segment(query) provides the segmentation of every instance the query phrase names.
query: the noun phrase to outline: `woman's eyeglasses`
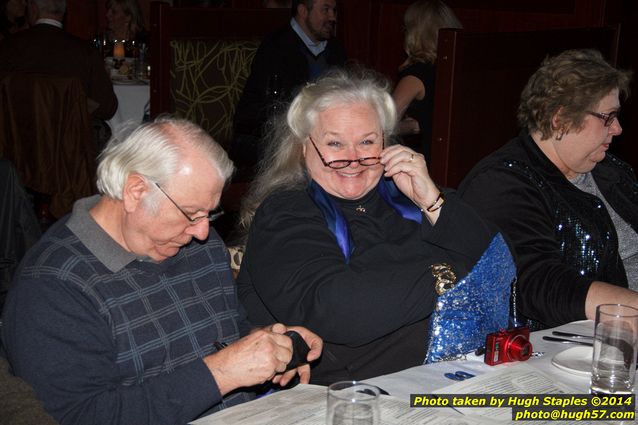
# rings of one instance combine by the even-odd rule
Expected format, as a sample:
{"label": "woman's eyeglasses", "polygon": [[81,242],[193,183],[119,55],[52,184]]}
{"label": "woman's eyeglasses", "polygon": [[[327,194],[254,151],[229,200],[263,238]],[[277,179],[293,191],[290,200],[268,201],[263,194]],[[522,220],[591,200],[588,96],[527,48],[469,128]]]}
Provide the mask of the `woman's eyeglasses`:
{"label": "woman's eyeglasses", "polygon": [[162,188],[157,182],[153,182],[157,187],[169,200],[183,215],[187,218],[191,225],[197,224],[204,219],[208,219],[209,223],[215,220],[224,214],[223,208],[219,207],[214,210],[209,212],[207,215],[203,215],[195,217],[190,217]]}
{"label": "woman's eyeglasses", "polygon": [[587,111],[589,114],[603,120],[605,128],[606,127],[608,127],[612,125],[615,118],[616,119],[621,111],[617,110],[607,114],[608,113],[604,113],[589,111]]}
{"label": "woman's eyeglasses", "polygon": [[[317,147],[310,134],[308,137],[319,156],[324,166],[334,169],[342,169],[348,167],[351,163],[356,162],[363,166],[371,166],[379,164],[381,157],[377,156],[373,157],[366,157],[357,159],[349,160],[335,160],[327,162]],[[382,150],[384,147],[384,141],[382,141]]]}

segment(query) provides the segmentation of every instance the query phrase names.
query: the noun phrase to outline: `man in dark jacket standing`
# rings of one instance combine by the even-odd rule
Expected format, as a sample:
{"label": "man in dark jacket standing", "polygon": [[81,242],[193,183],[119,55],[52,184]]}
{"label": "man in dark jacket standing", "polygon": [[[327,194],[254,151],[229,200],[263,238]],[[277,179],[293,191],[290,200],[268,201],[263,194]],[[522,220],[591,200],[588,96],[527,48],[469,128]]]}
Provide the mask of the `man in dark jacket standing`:
{"label": "man in dark jacket standing", "polygon": [[336,0],[293,0],[291,9],[292,17],[289,25],[266,37],[261,44],[253,60],[251,72],[236,110],[234,120],[234,130],[235,134],[231,155],[238,165],[254,165],[260,157],[263,150],[262,138],[265,124],[273,113],[281,111],[294,95],[297,89],[304,84],[314,80],[331,67],[344,65],[346,60],[346,51],[335,38],[336,16]]}
{"label": "man in dark jacket standing", "polygon": [[31,0],[29,4],[29,18],[33,26],[0,42],[0,73],[38,73],[78,78],[83,84],[85,93],[90,100],[89,110],[92,117],[106,121],[113,116],[118,105],[111,81],[105,69],[101,55],[89,42],[76,37],[64,31],[62,23],[66,9],[66,0]]}

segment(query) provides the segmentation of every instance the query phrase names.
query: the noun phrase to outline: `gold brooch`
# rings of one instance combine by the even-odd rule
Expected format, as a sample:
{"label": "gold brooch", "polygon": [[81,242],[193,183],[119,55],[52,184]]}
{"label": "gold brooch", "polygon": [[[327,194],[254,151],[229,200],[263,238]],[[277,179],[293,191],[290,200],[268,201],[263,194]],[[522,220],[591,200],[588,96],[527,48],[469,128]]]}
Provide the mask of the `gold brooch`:
{"label": "gold brooch", "polygon": [[453,287],[455,283],[457,278],[450,265],[446,263],[440,263],[431,265],[432,274],[435,278],[435,289],[438,295],[443,295],[445,292]]}
{"label": "gold brooch", "polygon": [[366,208],[361,205],[360,205],[356,207],[355,210],[356,211],[359,213],[366,213]]}

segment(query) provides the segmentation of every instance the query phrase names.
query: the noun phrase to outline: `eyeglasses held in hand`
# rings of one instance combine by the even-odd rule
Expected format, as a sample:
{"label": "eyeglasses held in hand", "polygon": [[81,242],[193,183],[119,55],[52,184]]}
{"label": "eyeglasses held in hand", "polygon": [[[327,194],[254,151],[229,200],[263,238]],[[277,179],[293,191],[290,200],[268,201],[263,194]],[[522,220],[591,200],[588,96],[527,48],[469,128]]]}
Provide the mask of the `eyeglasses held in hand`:
{"label": "eyeglasses held in hand", "polygon": [[[327,162],[317,147],[310,134],[308,137],[319,156],[324,166],[334,169],[342,169],[348,167],[351,163],[356,162],[363,166],[371,166],[379,164],[381,158],[380,156],[359,158],[360,159],[346,160],[335,160]],[[382,150],[384,147],[384,139],[382,142]]]}

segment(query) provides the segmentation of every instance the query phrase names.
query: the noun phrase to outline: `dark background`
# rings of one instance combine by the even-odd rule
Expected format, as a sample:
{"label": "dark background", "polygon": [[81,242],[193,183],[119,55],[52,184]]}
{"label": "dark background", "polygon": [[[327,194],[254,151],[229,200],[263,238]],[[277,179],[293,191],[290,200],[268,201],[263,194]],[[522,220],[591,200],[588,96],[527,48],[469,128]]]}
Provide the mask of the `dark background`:
{"label": "dark background", "polygon": [[[616,65],[621,68],[638,70],[638,14],[635,0],[447,0],[467,30],[476,31],[500,31],[504,32],[583,27],[598,27],[610,24],[620,24],[619,52]],[[397,68],[404,60],[403,49],[402,16],[411,0],[339,0],[338,38],[342,41],[351,57],[366,65],[383,73],[392,80],[396,80]],[[83,38],[90,39],[92,35],[105,27],[105,0],[67,0],[68,10],[66,25],[67,30]],[[633,78],[632,89],[634,96],[624,103],[620,121],[624,131],[612,144],[611,151],[638,169],[638,148],[635,142],[638,130],[638,101],[637,78]],[[248,8],[261,8],[262,0],[221,0],[211,1],[191,0],[173,0],[174,6],[200,4],[221,5],[217,7]],[[150,15],[150,0],[139,0],[147,21]]]}

